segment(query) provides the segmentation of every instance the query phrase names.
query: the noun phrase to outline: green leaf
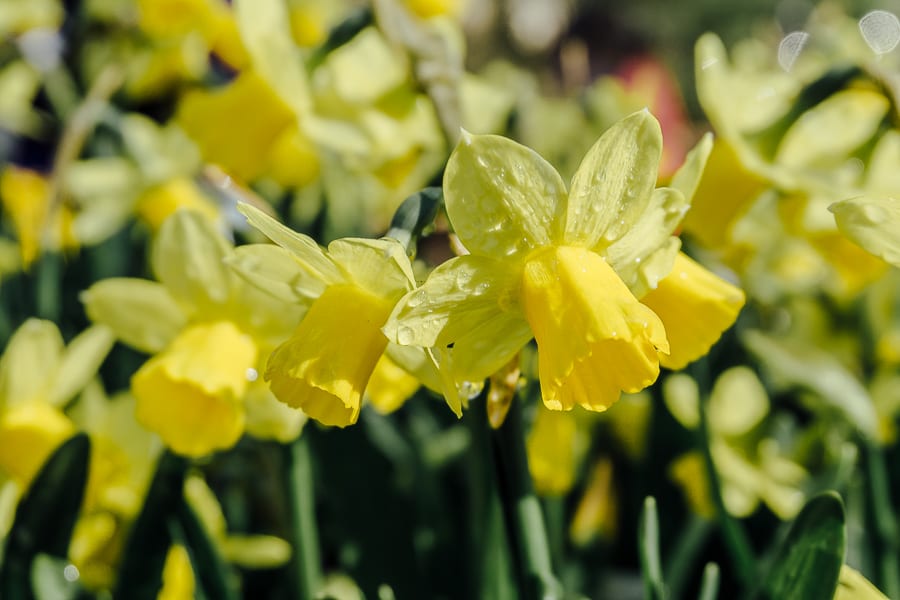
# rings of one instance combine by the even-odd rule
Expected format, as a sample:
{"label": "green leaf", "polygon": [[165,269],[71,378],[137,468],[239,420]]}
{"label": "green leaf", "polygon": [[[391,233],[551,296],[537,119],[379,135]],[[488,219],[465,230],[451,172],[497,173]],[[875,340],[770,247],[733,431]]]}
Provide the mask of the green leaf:
{"label": "green leaf", "polygon": [[803,508],[792,525],[787,537],[777,552],[769,572],[763,579],[755,597],[776,599],[793,598],[833,598],[838,584],[839,575],[844,558],[846,543],[845,512],[842,499],[834,492],[826,492],[811,499]]}
{"label": "green leaf", "polygon": [[649,600],[661,600],[666,598],[666,593],[660,558],[659,543],[659,530],[656,500],[652,496],[645,499],[640,521],[638,534],[639,538],[640,557],[642,576],[644,582],[645,598]]}
{"label": "green leaf", "polygon": [[367,7],[360,7],[349,13],[347,17],[330,31],[326,41],[313,53],[308,62],[308,68],[311,70],[322,63],[328,54],[352,40],[360,31],[372,24],[374,19],[372,9]]}
{"label": "green leaf", "polygon": [[67,577],[67,569],[75,569],[68,560],[46,554],[38,554],[32,564],[31,576],[34,594],[37,600],[75,600],[84,596],[85,592],[78,583],[77,576],[73,578]]}
{"label": "green leaf", "polygon": [[443,202],[443,190],[439,187],[428,187],[406,198],[394,214],[388,231],[384,236],[396,239],[403,244],[409,256],[414,258],[416,251],[416,243],[425,228],[432,224]]}
{"label": "green leaf", "polygon": [[173,539],[167,522],[175,516],[183,497],[183,488],[188,460],[167,450],[160,458],[141,511],[131,528],[124,548],[112,597],[139,600],[155,600],[162,585],[162,573],[167,553]]}
{"label": "green leaf", "polygon": [[718,594],[720,582],[720,569],[716,563],[710,562],[705,566],[701,583],[701,588],[698,596],[698,600],[716,600]]}
{"label": "green leaf", "polygon": [[90,440],[86,434],[78,433],[62,444],[49,458],[19,503],[13,524],[8,535],[3,555],[5,559],[0,570],[0,598],[7,600],[16,600],[34,597],[31,587],[32,565],[38,554],[66,557],[72,533],[80,510],[87,479],[90,454]]}
{"label": "green leaf", "polygon": [[219,552],[215,544],[195,512],[183,497],[177,507],[177,518],[183,532],[185,541],[190,553],[193,567],[206,598],[226,600],[235,600],[240,597],[234,574]]}
{"label": "green leaf", "polygon": [[757,357],[775,386],[782,389],[795,387],[804,388],[814,392],[814,398],[830,409],[837,411],[856,427],[859,432],[870,438],[874,438],[877,425],[877,419],[873,403],[867,391],[854,374],[849,371],[832,356],[823,350],[788,339],[776,339],[759,331],[747,330],[741,336],[741,340],[747,349]]}

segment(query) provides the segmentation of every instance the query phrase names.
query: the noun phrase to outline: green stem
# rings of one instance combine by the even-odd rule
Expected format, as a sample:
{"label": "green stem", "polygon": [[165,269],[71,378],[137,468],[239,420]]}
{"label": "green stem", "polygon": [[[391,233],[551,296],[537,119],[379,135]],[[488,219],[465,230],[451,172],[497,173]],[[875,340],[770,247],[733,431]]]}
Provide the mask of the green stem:
{"label": "green stem", "polygon": [[708,476],[710,495],[716,509],[719,524],[724,542],[727,548],[738,579],[748,589],[754,586],[756,574],[755,558],[748,538],[741,524],[728,511],[725,505],[722,490],[722,483],[714,462],[710,445],[711,439],[707,414],[708,386],[704,386],[701,381],[701,398],[699,414],[699,425],[698,430],[703,457]]}
{"label": "green stem", "polygon": [[675,599],[682,598],[684,591],[690,571],[701,551],[707,542],[712,531],[712,522],[699,516],[693,516],[685,526],[680,535],[674,548],[669,555],[663,572],[667,574],[667,586],[670,597]]}
{"label": "green stem", "polygon": [[897,518],[892,508],[887,469],[882,449],[873,441],[867,439],[863,445],[866,456],[867,479],[870,486],[871,507],[873,512],[872,522],[876,523],[875,534],[880,541],[876,559],[879,578],[878,584],[889,598],[900,598],[900,555],[898,555],[898,527]]}
{"label": "green stem", "polygon": [[521,400],[517,395],[513,400],[504,424],[492,433],[492,447],[497,484],[514,566],[519,586],[520,597],[530,600],[560,598],[564,595],[562,587],[553,572],[549,544],[541,506],[533,490],[527,462],[522,415]]}
{"label": "green stem", "polygon": [[292,582],[295,586],[293,597],[303,600],[311,600],[315,597],[320,585],[321,575],[318,534],[315,513],[315,498],[313,484],[313,468],[307,435],[301,435],[298,439],[285,447],[285,469],[289,506],[291,512],[292,544],[294,550],[292,558]]}

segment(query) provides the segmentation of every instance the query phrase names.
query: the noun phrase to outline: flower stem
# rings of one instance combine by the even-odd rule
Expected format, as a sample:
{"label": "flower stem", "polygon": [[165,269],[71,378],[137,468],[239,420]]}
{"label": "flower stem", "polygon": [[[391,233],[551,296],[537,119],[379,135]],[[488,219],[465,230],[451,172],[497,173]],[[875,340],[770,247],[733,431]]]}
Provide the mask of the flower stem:
{"label": "flower stem", "polygon": [[888,474],[882,449],[874,441],[866,440],[863,445],[866,458],[867,479],[870,487],[871,509],[873,513],[871,522],[876,524],[875,533],[878,543],[876,571],[879,577],[879,586],[889,598],[900,598],[900,573],[897,568],[900,563],[897,538],[898,530],[897,518],[892,507],[890,494]]}
{"label": "flower stem", "polygon": [[522,416],[522,401],[517,395],[513,400],[505,421],[499,429],[492,431],[492,447],[496,479],[515,571],[519,587],[520,597],[531,600],[563,597],[562,587],[553,572],[550,550],[544,518],[538,498],[534,493],[527,463]]}
{"label": "flower stem", "polygon": [[702,361],[698,361],[696,369],[700,371],[695,377],[700,385],[701,395],[699,410],[699,427],[700,445],[708,476],[710,496],[716,509],[720,530],[734,567],[737,578],[748,590],[755,585],[756,567],[753,551],[747,535],[740,522],[731,515],[725,506],[722,489],[722,483],[715,465],[710,447],[711,439],[707,414],[709,391],[707,365]]}
{"label": "flower stem", "polygon": [[306,435],[301,435],[297,440],[285,446],[285,459],[284,463],[291,523],[291,540],[293,548],[291,581],[294,587],[293,597],[303,600],[311,600],[316,597],[321,578],[321,568],[317,527],[315,513],[315,498],[313,484],[313,470],[308,440]]}

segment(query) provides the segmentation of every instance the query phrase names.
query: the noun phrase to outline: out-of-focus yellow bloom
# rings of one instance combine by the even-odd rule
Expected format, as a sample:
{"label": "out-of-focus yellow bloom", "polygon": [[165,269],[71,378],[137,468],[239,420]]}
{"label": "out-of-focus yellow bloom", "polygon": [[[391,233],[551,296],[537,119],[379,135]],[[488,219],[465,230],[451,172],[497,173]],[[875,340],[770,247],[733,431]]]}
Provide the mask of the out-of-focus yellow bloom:
{"label": "out-of-focus yellow bloom", "polygon": [[796,291],[797,271],[802,271],[808,285],[798,292],[823,289],[835,298],[850,298],[884,272],[876,262],[841,240],[827,206],[837,213],[838,227],[866,249],[878,255],[885,252],[875,228],[866,227],[862,204],[868,204],[870,213],[880,200],[832,204],[836,201],[867,194],[875,198],[900,194],[900,187],[893,166],[898,149],[898,131],[887,124],[891,101],[880,81],[879,70],[885,67],[861,41],[855,20],[835,18],[824,9],[810,18],[807,44],[788,60],[756,39],[735,47],[730,60],[720,40],[710,33],[697,42],[696,53],[698,97],[718,137],[691,211],[684,220],[685,231],[723,254],[726,261],[743,275],[751,293],[767,301]]}
{"label": "out-of-focus yellow bloom", "polygon": [[269,535],[246,535],[232,534],[228,532],[225,518],[220,505],[215,495],[200,476],[190,476],[185,483],[185,495],[205,527],[208,535],[219,548],[225,558],[231,563],[246,569],[270,569],[282,566],[291,558],[291,546],[283,539]]}
{"label": "out-of-focus yellow bloom", "polygon": [[[732,367],[719,376],[710,395],[707,413],[710,449],[720,481],[724,503],[730,513],[739,517],[749,516],[762,500],[781,519],[791,518],[802,507],[804,495],[800,488],[808,475],[803,468],[783,455],[776,440],[751,436],[769,412],[768,395],[756,375],[747,367]],[[698,452],[691,452],[674,461],[671,468],[672,477],[681,485],[692,508],[701,516],[711,517],[715,514],[709,494],[709,483],[703,459]],[[675,374],[666,379],[663,387],[666,404],[673,416],[687,428],[696,428],[699,422],[699,394],[696,382],[687,375]]]}
{"label": "out-of-focus yellow bloom", "polygon": [[[255,425],[253,434],[265,434],[270,427],[273,438],[282,439],[287,431],[299,432],[297,426],[304,418],[300,412],[286,415],[282,426],[270,417],[271,409],[257,397],[258,370],[267,351],[279,343],[300,318],[300,308],[284,304],[237,276],[224,262],[234,252],[232,247],[203,215],[190,211],[178,211],[163,224],[152,248],[152,266],[160,282],[122,278],[106,279],[94,285],[82,295],[90,319],[108,325],[122,341],[153,356],[132,378],[132,388],[137,399],[137,416],[143,424],[161,436],[164,442],[176,452],[195,457],[232,446],[250,421]],[[259,408],[268,416],[247,419],[247,411]]]}
{"label": "out-of-focus yellow bloom", "polygon": [[112,585],[126,532],[140,509],[162,445],[157,437],[142,427],[135,419],[135,403],[133,397],[124,393],[108,398],[99,382],[89,385],[69,413],[77,426],[91,436],[91,461],[87,486],[81,515],[76,525],[69,551],[69,557],[79,570],[81,583],[92,589],[107,589]]}
{"label": "out-of-focus yellow bloom", "polygon": [[570,490],[575,481],[576,470],[586,449],[589,438],[585,432],[579,432],[576,415],[572,413],[552,411],[539,404],[536,410],[534,422],[526,440],[526,447],[529,467],[536,492],[542,495],[555,496],[564,494]]}
{"label": "out-of-focus yellow bloom", "polygon": [[[699,320],[692,333],[667,340],[664,321],[639,300],[666,280],[678,255],[680,241],[671,235],[688,206],[709,149],[709,139],[704,140],[673,179],[673,187],[654,189],[662,141],[658,123],[647,111],[640,111],[619,122],[603,135],[585,157],[568,192],[559,174],[535,152],[499,136],[464,135],[450,159],[444,177],[445,206],[458,237],[472,254],[452,259],[434,270],[423,285],[399,302],[384,330],[390,339],[401,344],[452,349],[443,367],[457,380],[482,380],[506,363],[532,336],[537,340],[542,394],[547,408],[569,411],[575,404],[602,412],[617,400],[621,391],[636,392],[652,383],[658,376],[660,357],[670,352],[670,342],[683,345],[673,354],[681,365],[704,354],[736,316],[744,301],[741,291],[723,281],[699,287],[698,282],[716,280],[715,276],[679,260],[678,283],[661,289],[654,300],[662,304],[688,301],[697,310],[712,305],[729,319]],[[680,317],[674,308],[665,314]]]}
{"label": "out-of-focus yellow bloom", "polygon": [[[414,286],[412,268],[402,246],[394,240],[339,239],[330,244],[326,253],[309,237],[296,233],[249,205],[240,205],[249,222],[284,249],[266,245],[244,246],[238,249],[238,260],[233,263],[240,272],[266,286],[285,299],[291,299],[309,309],[290,339],[278,346],[268,359],[265,376],[277,398],[327,425],[345,426],[355,423],[359,414],[363,393],[378,362],[387,349],[388,341],[381,330],[396,301]],[[258,273],[262,264],[272,273]]]}
{"label": "out-of-focus yellow bloom", "polygon": [[421,384],[419,380],[389,358],[386,354],[382,354],[376,364],[365,390],[365,396],[374,408],[383,414],[388,414],[396,410],[417,391]]}
{"label": "out-of-focus yellow bloom", "polygon": [[218,212],[213,202],[200,191],[197,185],[187,178],[181,177],[173,179],[149,189],[143,194],[138,202],[136,209],[138,215],[155,230],[159,229],[164,221],[172,214],[178,210],[189,210],[201,213],[211,220],[217,220]]}
{"label": "out-of-focus yellow bloom", "polygon": [[67,206],[50,207],[50,188],[48,179],[37,172],[24,168],[8,165],[0,175],[0,198],[4,211],[11,219],[19,240],[23,265],[27,268],[44,249],[54,251],[79,247],[72,226],[73,214]]}
{"label": "out-of-focus yellow bloom", "polygon": [[251,181],[266,170],[268,155],[278,139],[295,120],[293,113],[263,79],[252,71],[245,71],[221,89],[191,91],[181,99],[176,118],[179,124],[197,144],[206,160],[219,165],[229,173],[245,181]]}
{"label": "out-of-focus yellow bloom", "polygon": [[58,29],[63,19],[65,11],[62,3],[58,0],[11,0],[0,5],[0,38],[6,38],[24,33],[30,30],[38,28]]}
{"label": "out-of-focus yellow bloom", "polygon": [[887,600],[887,597],[860,573],[846,564],[841,566],[837,588],[833,600]]}
{"label": "out-of-focus yellow bloom", "polygon": [[605,456],[598,459],[594,464],[589,476],[587,485],[578,503],[569,528],[569,535],[576,546],[585,547],[599,536],[607,538],[615,538],[617,528],[618,506],[614,485],[613,470],[613,462],[609,457]]}
{"label": "out-of-focus yellow bloom", "polygon": [[157,596],[157,600],[192,600],[195,596],[195,588],[196,584],[189,554],[183,545],[174,545],[169,548],[164,565],[162,576],[162,587]]}
{"label": "out-of-focus yellow bloom", "polygon": [[456,16],[460,13],[465,3],[465,0],[402,0],[407,9],[418,17],[426,19],[439,16]]}
{"label": "out-of-focus yellow bloom", "polygon": [[244,407],[242,401],[248,385],[247,371],[253,368],[257,360],[257,348],[252,339],[227,320],[208,323],[199,323],[186,328],[160,353],[150,359],[132,378],[132,390],[137,400],[137,419],[149,429],[158,433],[175,452],[191,456],[206,454],[211,450],[230,448],[244,431]]}
{"label": "out-of-focus yellow bloom", "polygon": [[57,328],[52,322],[32,319],[23,324],[12,336],[0,361],[0,472],[14,479],[21,489],[26,488],[46,460],[58,446],[76,431],[76,427],[62,410],[65,404],[80,392],[96,372],[112,345],[113,339],[110,331],[102,327],[90,328],[77,337],[66,347]]}

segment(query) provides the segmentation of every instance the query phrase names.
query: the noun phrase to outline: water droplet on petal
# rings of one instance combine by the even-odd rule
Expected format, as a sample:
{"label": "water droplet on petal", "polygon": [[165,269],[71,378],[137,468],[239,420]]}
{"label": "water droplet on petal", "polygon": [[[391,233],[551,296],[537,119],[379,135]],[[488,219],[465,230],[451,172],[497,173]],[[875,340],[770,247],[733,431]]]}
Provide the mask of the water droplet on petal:
{"label": "water droplet on petal", "polygon": [[397,342],[401,345],[408,345],[412,343],[415,334],[414,330],[410,327],[405,325],[401,325],[397,331]]}
{"label": "water droplet on petal", "polygon": [[807,43],[809,36],[808,32],[798,31],[794,31],[785,36],[779,45],[777,58],[780,66],[786,71],[790,71],[793,65]]}
{"label": "water droplet on petal", "polygon": [[253,382],[258,379],[258,371],[253,368],[247,368],[245,375],[247,381]]}

